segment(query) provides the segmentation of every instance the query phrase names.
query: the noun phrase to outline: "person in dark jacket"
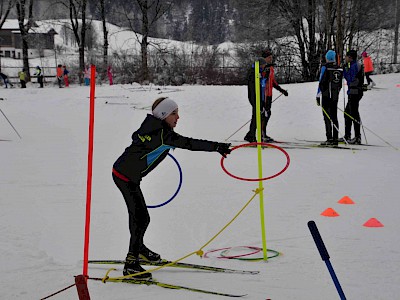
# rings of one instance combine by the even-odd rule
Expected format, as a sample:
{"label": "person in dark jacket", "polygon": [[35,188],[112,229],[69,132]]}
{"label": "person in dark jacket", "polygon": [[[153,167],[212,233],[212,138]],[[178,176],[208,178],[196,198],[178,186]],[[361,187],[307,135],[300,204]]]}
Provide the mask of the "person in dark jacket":
{"label": "person in dark jacket", "polygon": [[281,88],[275,78],[274,64],[272,63],[273,59],[273,55],[271,51],[265,50],[262,55],[266,62],[266,65],[263,72],[265,77],[267,80],[265,86],[264,96],[265,100],[263,101],[264,105],[264,110],[263,112],[264,116],[262,124],[262,130],[263,136],[262,138],[263,142],[273,142],[274,139],[267,135],[267,125],[271,115],[272,98],[273,88],[277,89],[280,92],[286,97],[288,96],[288,91]]}
{"label": "person in dark jacket", "polygon": [[37,79],[39,84],[39,88],[43,88],[44,87],[43,78],[44,77],[42,71],[42,70],[38,65],[35,70],[34,76],[37,76]]}
{"label": "person in dark jacket", "polygon": [[3,73],[0,72],[0,76],[3,80],[5,87],[6,88],[8,88],[8,83],[12,88],[13,86],[13,85],[9,80],[7,75]]}
{"label": "person in dark jacket", "polygon": [[[153,104],[152,109],[152,114],[148,114],[138,130],[132,134],[132,143],[114,163],[112,171],[112,175],[114,182],[122,194],[127,206],[129,217],[129,223],[130,237],[129,250],[126,258],[123,272],[124,276],[145,271],[140,265],[139,259],[143,259],[151,261],[156,261],[160,260],[160,255],[147,248],[144,244],[143,238],[150,221],[150,217],[147,208],[140,186],[141,180],[164,160],[170,149],[179,148],[196,151],[218,152],[225,157],[231,152],[229,144],[191,138],[182,136],[174,131],[179,117],[178,110],[178,106],[174,100],[165,97],[157,99]],[[145,273],[134,277],[137,278],[151,278],[151,273]]]}
{"label": "person in dark jacket", "polygon": [[[361,144],[361,138],[360,127],[361,121],[359,111],[359,103],[363,95],[364,72],[363,67],[357,60],[357,53],[355,50],[351,50],[346,53],[345,60],[346,62],[343,75],[346,80],[348,88],[347,93],[348,97],[348,101],[345,110],[345,136],[338,141],[346,141],[350,144]],[[355,138],[351,139],[351,132],[352,124],[354,125]]]}
{"label": "person in dark jacket", "polygon": [[[326,63],[322,65],[319,82],[316,101],[318,106],[322,104],[322,112],[324,120],[327,140],[320,144],[325,146],[334,145],[338,145],[338,131],[339,125],[337,115],[337,108],[340,91],[342,87],[343,70],[336,65],[336,52],[330,49],[325,55]],[[322,97],[322,103],[320,102]]]}
{"label": "person in dark jacket", "polygon": [[[248,71],[247,80],[248,100],[252,107],[252,116],[248,133],[245,135],[244,140],[250,142],[256,142],[256,131],[257,127],[256,122],[256,99],[255,76],[255,66],[254,63]],[[264,95],[267,78],[265,72],[263,72],[267,64],[264,58],[261,57],[257,59],[259,63],[260,81],[260,111],[262,112],[264,105]],[[265,115],[261,112],[261,119],[263,119]]]}

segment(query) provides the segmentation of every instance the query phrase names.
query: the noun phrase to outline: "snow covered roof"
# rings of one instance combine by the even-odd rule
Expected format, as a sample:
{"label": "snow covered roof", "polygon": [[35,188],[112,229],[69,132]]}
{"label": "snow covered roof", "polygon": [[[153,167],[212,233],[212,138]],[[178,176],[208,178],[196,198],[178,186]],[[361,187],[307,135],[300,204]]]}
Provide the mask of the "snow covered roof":
{"label": "snow covered roof", "polygon": [[[54,28],[45,23],[41,22],[34,22],[32,27],[29,31],[29,33],[47,33],[51,32],[55,34],[57,34],[57,32],[55,32]],[[19,24],[17,19],[7,19],[3,25],[1,29],[13,30],[11,31],[14,33],[18,33],[20,32],[19,28]],[[26,19],[24,23],[28,22],[27,21]]]}
{"label": "snow covered roof", "polygon": [[19,29],[19,24],[17,19],[7,19],[4,23],[2,27],[2,29]]}

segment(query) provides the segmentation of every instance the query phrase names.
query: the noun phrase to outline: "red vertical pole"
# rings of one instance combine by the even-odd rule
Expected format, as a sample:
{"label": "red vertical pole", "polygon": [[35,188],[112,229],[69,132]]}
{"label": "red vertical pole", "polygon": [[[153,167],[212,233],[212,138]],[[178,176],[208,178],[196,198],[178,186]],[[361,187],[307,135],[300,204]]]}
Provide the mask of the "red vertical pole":
{"label": "red vertical pole", "polygon": [[95,99],[96,67],[93,65],[91,65],[90,91],[90,101],[89,124],[89,132],[88,155],[87,183],[86,211],[85,231],[84,244],[83,272],[83,274],[86,278],[88,275],[88,261],[89,243],[90,221],[91,200],[92,186],[92,176],[93,154],[93,149],[94,127],[94,115]]}

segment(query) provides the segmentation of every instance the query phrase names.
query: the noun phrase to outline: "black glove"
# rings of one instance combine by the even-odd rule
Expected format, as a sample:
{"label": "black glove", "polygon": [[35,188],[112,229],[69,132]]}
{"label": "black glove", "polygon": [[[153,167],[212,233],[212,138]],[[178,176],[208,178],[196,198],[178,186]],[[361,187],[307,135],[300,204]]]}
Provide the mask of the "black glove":
{"label": "black glove", "polygon": [[218,152],[225,158],[228,156],[226,155],[231,153],[231,150],[228,148],[232,145],[229,143],[217,143],[216,146],[216,151]]}
{"label": "black glove", "polygon": [[320,106],[320,98],[318,97],[316,97],[316,100],[317,106]]}
{"label": "black glove", "polygon": [[284,94],[284,96],[288,96],[288,91],[286,90],[282,90],[282,94]]}

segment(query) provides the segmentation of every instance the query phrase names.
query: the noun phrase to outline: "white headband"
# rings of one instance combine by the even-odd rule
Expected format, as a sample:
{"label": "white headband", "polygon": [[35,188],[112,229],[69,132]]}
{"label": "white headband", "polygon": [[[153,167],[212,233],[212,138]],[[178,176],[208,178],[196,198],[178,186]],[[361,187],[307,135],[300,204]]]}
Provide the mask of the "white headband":
{"label": "white headband", "polygon": [[169,98],[166,98],[158,104],[154,110],[152,112],[153,116],[154,116],[159,119],[163,120],[175,110],[179,107],[178,106],[177,103],[173,100]]}

